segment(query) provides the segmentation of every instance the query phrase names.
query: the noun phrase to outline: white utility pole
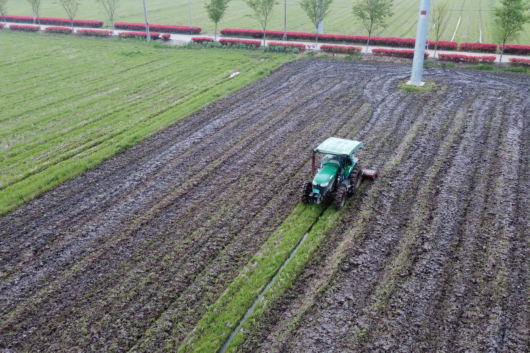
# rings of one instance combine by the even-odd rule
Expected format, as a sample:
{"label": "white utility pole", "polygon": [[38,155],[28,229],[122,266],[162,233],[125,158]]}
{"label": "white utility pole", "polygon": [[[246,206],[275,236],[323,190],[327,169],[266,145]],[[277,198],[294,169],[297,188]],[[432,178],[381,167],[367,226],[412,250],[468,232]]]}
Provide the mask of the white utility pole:
{"label": "white utility pole", "polygon": [[143,0],[144,12],[146,27],[147,41],[149,44],[150,40],[150,34],[148,20],[147,16],[146,5],[145,0]]}
{"label": "white utility pole", "polygon": [[191,0],[188,0],[189,4],[189,8],[190,20],[190,27],[193,28],[192,19],[191,4]]}
{"label": "white utility pole", "polygon": [[285,0],[284,11],[284,32],[283,41],[287,41],[286,28],[286,8],[287,10],[286,4],[287,0]]}
{"label": "white utility pole", "polygon": [[[319,21],[317,27],[317,34],[322,34],[324,33],[323,26],[323,21]],[[318,11],[319,15],[322,15],[322,10],[319,6]],[[320,4],[323,2],[319,2]],[[316,49],[318,49],[317,47]]]}
{"label": "white utility pole", "polygon": [[424,84],[422,81],[424,58],[425,49],[429,16],[430,8],[430,0],[421,0],[419,17],[417,31],[415,46],[415,51],[414,55],[412,72],[411,79],[408,84],[417,86],[421,86]]}

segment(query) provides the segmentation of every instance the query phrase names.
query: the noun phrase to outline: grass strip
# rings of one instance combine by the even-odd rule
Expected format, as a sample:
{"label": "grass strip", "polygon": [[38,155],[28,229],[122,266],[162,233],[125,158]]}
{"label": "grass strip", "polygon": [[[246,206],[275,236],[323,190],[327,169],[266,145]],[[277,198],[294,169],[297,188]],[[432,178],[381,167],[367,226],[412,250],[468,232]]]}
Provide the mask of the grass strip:
{"label": "grass strip", "polygon": [[[318,205],[307,205],[299,204],[291,214],[268,240],[259,253],[254,256],[215,304],[211,305],[197,326],[179,348],[178,352],[216,352],[221,348],[239,322],[261,292],[276,274],[285,261],[311,227],[320,226],[320,221],[313,226],[328,204]],[[308,259],[307,246],[311,242],[313,231],[311,231],[306,241],[297,253]],[[286,271],[293,262],[291,261],[285,269]],[[282,271],[280,277],[282,282],[284,276]]]}
{"label": "grass strip", "polygon": [[305,241],[279,275],[268,291],[266,291],[252,313],[248,316],[246,320],[234,337],[224,352],[236,352],[240,344],[244,342],[246,333],[250,331],[252,326],[256,326],[259,320],[268,309],[268,305],[276,300],[281,295],[292,286],[293,282],[297,276],[302,270],[313,254],[327,237],[330,231],[337,225],[340,220],[344,209],[340,211],[336,211],[334,207],[328,207],[312,228],[309,233]]}

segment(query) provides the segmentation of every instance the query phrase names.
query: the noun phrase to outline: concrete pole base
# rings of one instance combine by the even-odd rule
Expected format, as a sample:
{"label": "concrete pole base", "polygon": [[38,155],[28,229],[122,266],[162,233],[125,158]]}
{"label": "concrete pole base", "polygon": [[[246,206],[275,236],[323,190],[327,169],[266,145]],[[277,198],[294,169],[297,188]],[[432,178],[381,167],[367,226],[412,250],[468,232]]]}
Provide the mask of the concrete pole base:
{"label": "concrete pole base", "polygon": [[[419,85],[419,87],[423,87],[425,84],[425,82],[421,82]],[[410,80],[405,84],[408,85],[413,85],[411,81]]]}

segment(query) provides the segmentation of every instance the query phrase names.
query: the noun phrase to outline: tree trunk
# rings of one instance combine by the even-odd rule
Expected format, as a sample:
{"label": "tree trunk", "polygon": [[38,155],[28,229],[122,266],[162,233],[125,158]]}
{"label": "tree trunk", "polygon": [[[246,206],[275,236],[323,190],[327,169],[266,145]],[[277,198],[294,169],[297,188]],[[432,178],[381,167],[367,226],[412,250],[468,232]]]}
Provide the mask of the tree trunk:
{"label": "tree trunk", "polygon": [[370,42],[371,34],[371,33],[370,31],[368,38],[366,50],[366,54],[368,54],[368,50]]}
{"label": "tree trunk", "polygon": [[74,33],[74,27],[73,18],[71,19],[72,33]]}
{"label": "tree trunk", "polygon": [[316,36],[316,41],[315,50],[318,50],[318,27],[317,25]]}
{"label": "tree trunk", "polygon": [[111,23],[111,33],[113,36],[114,32],[114,29],[113,16],[110,17]]}
{"label": "tree trunk", "polygon": [[499,62],[502,66],[502,61],[504,49],[506,41],[506,39],[504,39],[503,44],[501,49],[501,53]]}
{"label": "tree trunk", "polygon": [[264,27],[263,38],[263,45],[265,48],[266,44],[266,30]]}
{"label": "tree trunk", "polygon": [[436,54],[437,50],[438,40],[436,40],[434,53],[433,57],[436,61]]}
{"label": "tree trunk", "polygon": [[217,39],[217,22],[215,22],[215,27],[214,40],[216,43]]}

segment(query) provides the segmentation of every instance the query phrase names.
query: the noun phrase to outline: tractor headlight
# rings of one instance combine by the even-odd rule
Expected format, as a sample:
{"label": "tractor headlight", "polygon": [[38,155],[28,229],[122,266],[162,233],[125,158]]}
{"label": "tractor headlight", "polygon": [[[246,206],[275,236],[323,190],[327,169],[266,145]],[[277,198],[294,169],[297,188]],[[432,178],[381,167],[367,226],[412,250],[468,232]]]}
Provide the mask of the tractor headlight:
{"label": "tractor headlight", "polygon": [[322,187],[327,187],[329,185],[329,181],[327,182],[319,185]]}
{"label": "tractor headlight", "polygon": [[311,183],[315,186],[318,186],[318,183],[315,182]]}

